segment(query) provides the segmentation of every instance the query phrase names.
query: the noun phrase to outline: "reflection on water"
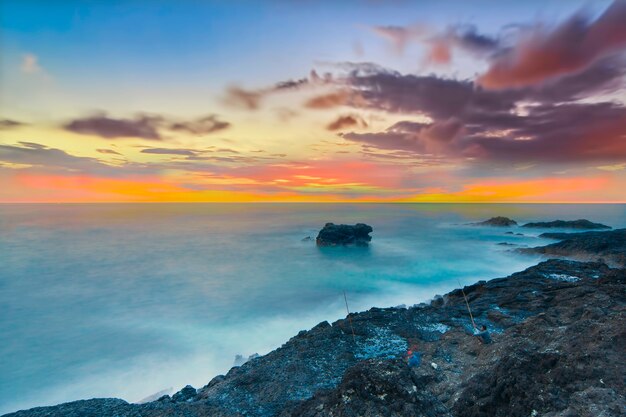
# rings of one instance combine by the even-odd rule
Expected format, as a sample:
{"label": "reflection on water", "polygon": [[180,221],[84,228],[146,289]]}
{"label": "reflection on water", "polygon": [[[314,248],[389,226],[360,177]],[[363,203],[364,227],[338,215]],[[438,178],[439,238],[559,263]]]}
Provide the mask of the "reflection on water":
{"label": "reflection on water", "polygon": [[[213,376],[228,370],[236,354],[266,353],[299,331],[325,319],[334,320],[344,315],[342,291],[347,290],[353,311],[376,305],[414,304],[455,287],[458,279],[464,283],[505,275],[535,263],[536,259],[516,256],[496,244],[505,241],[521,245],[540,245],[539,231],[522,230],[525,236],[504,235],[503,229],[465,226],[470,222],[502,214],[520,221],[587,218],[623,228],[626,210],[624,205],[340,204],[107,204],[99,205],[0,205],[0,390],[0,412],[88,397],[118,396],[133,402],[170,387],[177,389],[186,384],[203,385]],[[315,243],[301,239],[313,235],[327,222],[342,223],[365,222],[375,227],[370,248],[316,248]]]}

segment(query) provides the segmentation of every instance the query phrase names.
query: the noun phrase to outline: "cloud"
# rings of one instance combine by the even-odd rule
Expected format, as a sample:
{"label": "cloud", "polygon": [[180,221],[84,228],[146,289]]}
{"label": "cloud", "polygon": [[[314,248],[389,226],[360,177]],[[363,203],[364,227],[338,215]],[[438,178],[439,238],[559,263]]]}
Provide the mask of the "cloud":
{"label": "cloud", "polygon": [[96,150],[98,153],[107,154],[122,155],[122,154],[114,150],[108,149],[96,149]]}
{"label": "cloud", "polygon": [[226,105],[246,110],[255,110],[259,109],[263,100],[270,95],[283,92],[296,91],[306,88],[333,83],[332,74],[326,73],[321,77],[315,70],[311,70],[308,77],[292,80],[281,81],[271,86],[257,89],[247,89],[234,85],[227,88],[222,101]]}
{"label": "cloud", "polygon": [[9,119],[0,119],[0,129],[11,129],[21,127],[25,125],[25,123]]}
{"label": "cloud", "polygon": [[438,32],[422,24],[416,24],[409,26],[376,26],[372,27],[373,32],[389,42],[396,53],[402,54],[409,43],[416,42],[425,45],[427,50],[425,58],[427,62],[439,64],[450,64],[453,54],[453,49],[458,48],[479,57],[486,57],[499,49],[500,45],[499,39],[479,33],[475,25],[456,25],[450,26],[442,32]]}
{"label": "cloud", "polygon": [[372,27],[372,31],[376,34],[390,42],[393,46],[395,52],[399,54],[403,53],[408,43],[423,36],[426,31],[425,27],[421,25],[406,26],[398,26],[390,25],[388,26],[376,26]]}
{"label": "cloud", "polygon": [[479,55],[491,54],[501,48],[501,42],[498,38],[479,33],[477,29],[474,25],[458,25],[449,28],[446,37],[455,45],[469,52]]}
{"label": "cloud", "polygon": [[302,79],[294,80],[289,80],[280,82],[275,85],[274,89],[277,90],[284,90],[297,89],[309,83],[309,79],[305,78],[300,78]]}
{"label": "cloud", "polygon": [[[494,90],[483,88],[472,81],[428,75],[403,74],[369,63],[336,63],[332,65],[348,73],[325,78],[324,85],[333,85],[338,90],[310,98],[303,106],[313,109],[325,109],[341,106],[406,115],[407,119],[379,132],[347,132],[340,135],[348,141],[360,144],[369,158],[377,151],[383,151],[386,158],[419,160],[421,165],[464,160],[479,162],[484,161],[544,162],[553,163],[614,161],[624,157],[623,121],[625,108],[618,102],[579,101],[604,93],[613,93],[623,88],[625,67],[621,58],[609,57],[598,61],[581,72],[567,75],[540,85],[521,88]],[[486,51],[496,48],[496,40],[481,36],[473,29],[465,29],[464,35],[477,48]],[[360,124],[355,117],[340,116],[326,127],[330,130],[342,130]],[[595,114],[590,118],[584,114]]]}
{"label": "cloud", "polygon": [[93,135],[109,139],[124,138],[136,138],[159,141],[164,139],[162,131],[183,132],[199,135],[213,133],[230,127],[230,123],[219,120],[218,115],[210,115],[187,121],[170,118],[160,115],[152,115],[140,114],[132,118],[113,118],[104,113],[99,113],[92,116],[73,120],[63,125],[64,129],[75,133]]}
{"label": "cloud", "polygon": [[383,132],[375,133],[366,133],[360,134],[352,132],[341,135],[346,139],[364,144],[370,147],[389,150],[409,151],[419,154],[436,156],[436,154],[448,153],[450,145],[459,135],[462,131],[463,127],[462,123],[455,119],[449,119],[449,120],[427,124],[423,123],[407,121],[398,122]]}
{"label": "cloud", "polygon": [[444,39],[435,39],[430,42],[430,46],[426,57],[426,61],[437,64],[446,64],[450,63],[452,56],[451,48],[449,43]]}
{"label": "cloud", "polygon": [[23,165],[29,165],[37,167],[52,168],[56,170],[72,172],[77,172],[105,173],[110,174],[115,168],[105,164],[94,158],[73,156],[59,149],[51,148],[41,144],[29,142],[19,142],[18,145],[0,145],[0,162]]}
{"label": "cloud", "polygon": [[264,95],[264,91],[247,90],[237,86],[231,86],[226,91],[226,95],[223,100],[224,104],[249,110],[257,110]]}
{"label": "cloud", "polygon": [[525,90],[530,98],[542,101],[556,102],[573,101],[598,94],[609,93],[618,91],[624,87],[624,76],[626,72],[626,65],[624,59],[620,57],[609,57],[598,61],[582,71],[572,74],[559,77],[551,81],[547,81],[539,86],[527,87]]}
{"label": "cloud", "polygon": [[27,53],[22,56],[21,64],[20,68],[23,73],[28,74],[39,74],[44,72],[42,68],[39,64],[39,60],[37,56],[31,53]]}
{"label": "cloud", "polygon": [[479,33],[476,27],[472,25],[458,25],[454,26],[450,26],[445,32],[423,39],[428,49],[426,60],[433,63],[440,64],[449,64],[452,60],[454,48],[459,49],[469,53],[479,58],[487,57],[497,52],[501,47],[499,39]]}
{"label": "cloud", "polygon": [[543,105],[530,108],[527,115],[509,115],[469,114],[464,120],[452,119],[425,124],[407,121],[397,123],[385,131],[376,133],[348,133],[341,135],[345,139],[383,150],[405,150],[420,155],[444,156],[459,159],[470,158],[475,161],[510,162],[544,162],[561,163],[607,161],[623,161],[626,157],[626,108],[613,103],[603,103],[587,104],[573,103],[559,106]]}
{"label": "cloud", "polygon": [[[231,155],[239,152],[231,149],[211,147],[198,150],[169,148],[144,148],[144,153],[167,155],[178,155],[183,157],[166,158],[157,162],[137,162],[123,161],[110,165],[96,158],[75,156],[62,150],[31,142],[20,142],[14,145],[0,145],[0,176],[4,175],[21,180],[28,178],[37,178],[33,187],[46,190],[52,189],[65,181],[70,181],[87,196],[92,190],[88,180],[97,177],[107,181],[146,181],[156,184],[151,192],[158,192],[158,183],[165,187],[175,181],[186,182],[188,178],[193,184],[193,178],[207,176],[213,179],[209,188],[213,190],[230,188],[237,189],[239,183],[256,184],[255,178],[242,177],[238,173],[243,172],[250,166],[262,167],[285,155],[279,154],[261,157],[252,157],[241,155]],[[122,187],[125,192],[133,190]],[[23,187],[24,183],[20,181],[19,186]],[[107,154],[111,152],[99,152]]]}
{"label": "cloud", "polygon": [[96,115],[80,119],[73,120],[63,126],[67,130],[75,133],[99,136],[105,138],[139,138],[149,140],[161,140],[162,138],[158,131],[159,126],[163,124],[163,118],[156,116],[139,115],[132,119],[117,119],[108,117],[104,112]]}
{"label": "cloud", "polygon": [[309,99],[305,102],[304,106],[311,109],[327,109],[349,104],[353,93],[348,90],[341,90],[339,91],[333,92],[316,96]]}
{"label": "cloud", "polygon": [[350,127],[366,127],[368,126],[367,122],[357,115],[343,115],[345,116],[340,116],[332,122],[327,125],[325,129],[332,131],[341,130]]}
{"label": "cloud", "polygon": [[[525,202],[533,201],[542,202],[578,202],[587,200],[594,201],[600,200],[611,194],[616,185],[606,176],[573,176],[561,177],[549,176],[527,179],[521,178],[484,178],[469,180],[456,190],[451,190],[446,187],[441,187],[430,190],[425,190],[404,200],[408,202],[440,202],[444,201],[455,202]],[[615,201],[621,201],[621,195],[615,194]]]}
{"label": "cloud", "polygon": [[290,108],[282,107],[274,109],[276,115],[279,120],[283,122],[288,122],[299,115],[299,113]]}
{"label": "cloud", "polygon": [[555,106],[545,105],[532,108],[527,116],[519,116],[517,123],[512,123],[510,131],[506,129],[497,131],[496,137],[485,127],[477,126],[472,134],[467,139],[464,152],[471,156],[475,155],[483,158],[510,161],[540,161],[563,162],[608,161],[622,161],[626,159],[626,108],[616,104],[608,103],[574,103]]}
{"label": "cloud", "polygon": [[416,153],[426,153],[425,145],[420,141],[419,136],[420,132],[429,125],[416,122],[405,121],[394,124],[385,131],[381,132],[365,133],[357,133],[351,132],[340,135],[345,139],[379,149],[410,151]]}
{"label": "cloud", "polygon": [[487,91],[476,87],[471,81],[440,78],[434,75],[422,76],[410,74],[404,75],[394,71],[384,71],[362,75],[352,73],[346,81],[360,96],[360,106],[396,113],[420,113],[438,119],[443,118],[456,117],[468,111],[495,112],[510,111],[514,109],[518,100],[524,97],[524,92],[506,91]]}
{"label": "cloud", "polygon": [[626,158],[626,107],[620,102],[579,101],[598,93],[619,91],[623,86],[624,67],[620,59],[606,58],[578,73],[566,76],[539,86],[500,90],[490,90],[477,86],[473,81],[441,78],[434,75],[421,76],[386,70],[353,71],[343,78],[344,84],[358,93],[360,101],[354,108],[378,110],[396,114],[415,115],[380,132],[348,132],[341,135],[346,140],[360,144],[370,152],[374,150],[411,152],[417,158],[502,162],[544,162],[553,163],[619,161]]}
{"label": "cloud", "polygon": [[153,154],[168,155],[177,155],[190,156],[194,156],[198,153],[194,150],[190,149],[184,149],[162,148],[149,148],[141,150],[141,153]]}
{"label": "cloud", "polygon": [[170,124],[169,129],[175,131],[182,131],[198,135],[211,133],[226,129],[232,125],[228,122],[220,121],[216,115],[207,115],[209,116],[202,117],[195,120],[184,122],[177,122]]}
{"label": "cloud", "polygon": [[496,56],[487,71],[478,79],[478,83],[487,88],[498,89],[536,85],[563,75],[575,74],[587,68],[599,60],[617,52],[623,51],[626,45],[626,2],[622,0],[615,0],[594,22],[580,12],[554,28],[539,25],[523,33],[516,45]]}

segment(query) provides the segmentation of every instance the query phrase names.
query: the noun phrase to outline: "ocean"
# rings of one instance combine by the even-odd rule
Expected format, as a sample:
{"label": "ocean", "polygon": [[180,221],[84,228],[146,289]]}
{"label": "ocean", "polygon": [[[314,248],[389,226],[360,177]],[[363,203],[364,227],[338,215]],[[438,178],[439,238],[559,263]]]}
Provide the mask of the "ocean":
{"label": "ocean", "polygon": [[[537,247],[550,241],[537,237],[544,229],[477,227],[466,224],[498,215],[508,216],[520,222],[585,218],[617,227],[626,227],[626,205],[456,204],[9,204],[0,207],[0,414],[20,409],[92,397],[118,397],[134,403],[157,393],[173,393],[188,383],[200,388],[213,377],[228,371],[237,355],[264,354],[280,346],[292,336],[324,320],[333,321],[346,316],[343,291],[347,294],[351,311],[423,302],[464,284],[507,275],[539,262],[539,257],[519,255],[500,242]],[[314,237],[325,223],[369,223],[374,230],[369,248],[351,247],[320,248],[303,237]],[[524,236],[510,235],[505,231],[521,232]]]}

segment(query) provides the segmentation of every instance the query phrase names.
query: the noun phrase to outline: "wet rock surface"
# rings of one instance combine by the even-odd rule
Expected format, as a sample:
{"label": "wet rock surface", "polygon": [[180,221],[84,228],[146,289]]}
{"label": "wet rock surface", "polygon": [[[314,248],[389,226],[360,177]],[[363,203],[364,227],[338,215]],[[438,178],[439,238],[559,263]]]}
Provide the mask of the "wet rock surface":
{"label": "wet rock surface", "polygon": [[591,230],[596,229],[611,229],[611,227],[600,223],[595,223],[590,221],[586,219],[578,219],[580,220],[569,221],[557,220],[549,222],[533,222],[522,225],[522,227],[529,228],[558,228],[581,229]]}
{"label": "wet rock surface", "polygon": [[549,256],[557,256],[575,258],[581,260],[600,260],[616,266],[626,267],[626,229],[618,229],[613,231],[599,232],[559,233],[546,233],[539,235],[542,237],[561,240],[562,241],[544,246],[518,250],[523,253],[537,253]]}
{"label": "wet rock surface", "polygon": [[494,217],[489,219],[482,222],[472,223],[472,225],[481,226],[488,226],[503,227],[516,226],[517,222],[507,217],[497,216],[499,217]]}
{"label": "wet rock surface", "polygon": [[[251,360],[214,379],[198,390],[186,387],[178,393],[147,404],[131,404],[115,399],[96,399],[22,411],[10,415],[15,417],[48,416],[435,416],[626,416],[625,363],[623,359],[626,342],[626,269],[611,268],[604,263],[552,259],[505,278],[483,281],[464,288],[477,325],[487,325],[494,343],[484,345],[472,333],[472,328],[461,290],[455,290],[430,302],[407,308],[373,308],[365,312],[351,315],[354,337],[347,318],[331,323],[323,322],[308,331],[303,331],[271,353]],[[402,359],[410,345],[422,354],[421,366],[409,368]],[[591,236],[606,242],[605,251],[613,250],[612,237]]]}
{"label": "wet rock surface", "polygon": [[333,223],[327,223],[320,231],[316,239],[317,246],[357,245],[355,246],[367,246],[371,240],[371,236],[369,234],[374,230],[371,226],[362,223],[358,223],[355,225],[349,225],[343,224],[337,225]]}

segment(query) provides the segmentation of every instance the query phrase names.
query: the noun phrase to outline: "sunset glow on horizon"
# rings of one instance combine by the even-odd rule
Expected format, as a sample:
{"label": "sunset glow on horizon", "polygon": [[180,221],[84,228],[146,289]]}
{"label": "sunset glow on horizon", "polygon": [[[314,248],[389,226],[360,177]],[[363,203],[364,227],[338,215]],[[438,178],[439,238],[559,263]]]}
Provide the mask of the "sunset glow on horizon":
{"label": "sunset glow on horizon", "polygon": [[626,203],[626,1],[441,2],[286,2],[279,1],[187,2],[133,0],[108,2],[9,0],[0,3],[0,203],[207,202],[409,202]]}

